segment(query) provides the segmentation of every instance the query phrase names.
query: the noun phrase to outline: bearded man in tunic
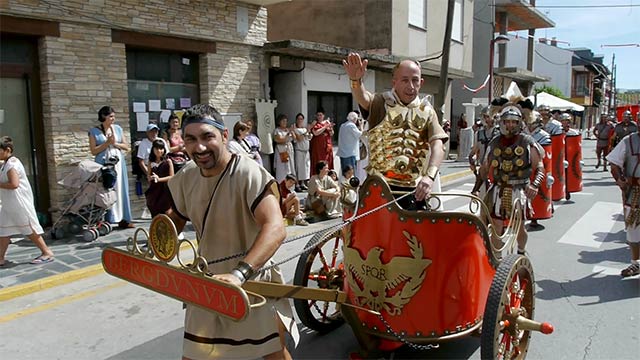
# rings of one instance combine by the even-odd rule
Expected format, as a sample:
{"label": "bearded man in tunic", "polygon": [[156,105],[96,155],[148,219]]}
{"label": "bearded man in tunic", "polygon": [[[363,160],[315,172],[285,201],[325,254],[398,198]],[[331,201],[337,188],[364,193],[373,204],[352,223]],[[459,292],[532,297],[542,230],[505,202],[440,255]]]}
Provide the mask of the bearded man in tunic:
{"label": "bearded man in tunic", "polygon": [[[227,148],[229,136],[219,112],[209,105],[195,105],[183,116],[183,136],[186,150],[193,161],[186,164],[183,169],[170,180],[169,185],[174,204],[172,219],[180,233],[187,220],[192,222],[199,240],[198,254],[209,260],[246,252],[244,258],[236,264],[229,261],[210,263],[208,269],[216,279],[240,286],[246,281],[255,277],[262,281],[284,283],[279,269],[275,267],[257,274],[257,270],[271,264],[270,260],[286,236],[279,204],[278,184],[267,171],[250,158],[231,154]],[[269,299],[265,305],[252,309],[246,320],[235,322],[217,314],[192,305],[187,304],[183,346],[183,359],[239,358],[291,359],[284,343],[285,328],[297,335],[289,302],[285,299]]]}
{"label": "bearded man in tunic", "polygon": [[422,77],[420,64],[413,60],[404,60],[395,65],[392,71],[392,90],[379,94],[373,94],[365,89],[363,82],[367,68],[368,60],[363,60],[358,53],[350,53],[342,63],[351,83],[351,90],[369,124],[368,134],[370,150],[367,171],[369,175],[375,174],[383,177],[393,190],[410,192],[415,188],[414,194],[399,201],[399,205],[408,210],[419,210],[426,209],[425,200],[433,190],[436,178],[445,153],[444,143],[448,140],[448,136],[441,127],[436,113],[428,100],[419,98],[419,91],[424,82]]}

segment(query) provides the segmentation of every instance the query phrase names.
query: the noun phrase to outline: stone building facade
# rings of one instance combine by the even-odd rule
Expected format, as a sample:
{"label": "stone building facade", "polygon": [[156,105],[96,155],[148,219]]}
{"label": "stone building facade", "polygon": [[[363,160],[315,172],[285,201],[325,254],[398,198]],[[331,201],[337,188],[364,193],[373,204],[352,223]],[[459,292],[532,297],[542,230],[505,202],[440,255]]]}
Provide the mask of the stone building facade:
{"label": "stone building facade", "polygon": [[[23,162],[31,160],[31,179],[36,191],[38,212],[46,214],[50,208],[61,208],[74,192],[57,184],[80,160],[93,158],[89,153],[87,130],[97,124],[97,112],[100,107],[110,104],[116,111],[116,123],[123,127],[128,138],[142,135],[131,126],[132,97],[129,90],[127,55],[130,50],[159,51],[169,55],[192,54],[197,61],[195,85],[199,98],[191,101],[210,103],[223,113],[233,113],[252,118],[255,113],[254,100],[265,96],[262,85],[266,80],[261,71],[263,61],[262,46],[266,40],[267,11],[254,1],[206,0],[175,0],[153,1],[127,0],[79,0],[57,1],[12,0],[0,2],[0,31],[4,44],[30,42],[34,45],[30,64],[33,89],[28,90],[31,102],[28,119],[17,118],[6,112],[0,125],[0,134],[20,138],[19,134],[11,134],[18,122],[29,121],[31,135],[24,135],[25,142],[31,142],[32,154],[26,153]],[[18,62],[3,47],[0,75],[3,81],[9,77],[21,78]],[[130,163],[133,156],[128,156],[131,199],[135,218],[140,216],[144,199],[136,195]]]}

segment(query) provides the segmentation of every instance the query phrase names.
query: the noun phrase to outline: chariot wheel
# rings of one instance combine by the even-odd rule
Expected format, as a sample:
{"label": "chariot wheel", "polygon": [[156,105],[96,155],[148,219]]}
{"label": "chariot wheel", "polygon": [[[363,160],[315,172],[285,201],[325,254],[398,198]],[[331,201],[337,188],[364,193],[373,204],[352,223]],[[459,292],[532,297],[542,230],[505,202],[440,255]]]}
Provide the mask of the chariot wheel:
{"label": "chariot wheel", "polygon": [[481,338],[481,359],[524,359],[527,353],[531,334],[527,331],[519,329],[515,319],[520,315],[528,319],[533,319],[534,307],[534,278],[531,263],[526,256],[512,254],[505,257],[499,266],[492,282],[485,307]]}
{"label": "chariot wheel", "polygon": [[[320,241],[317,246],[302,254],[298,262],[294,278],[294,285],[312,288],[331,289],[343,289],[344,273],[343,239],[341,231],[336,231]],[[323,333],[330,332],[343,324],[344,320],[336,303],[314,300],[294,299],[296,312],[302,323],[310,329]],[[317,239],[312,238],[307,246]]]}

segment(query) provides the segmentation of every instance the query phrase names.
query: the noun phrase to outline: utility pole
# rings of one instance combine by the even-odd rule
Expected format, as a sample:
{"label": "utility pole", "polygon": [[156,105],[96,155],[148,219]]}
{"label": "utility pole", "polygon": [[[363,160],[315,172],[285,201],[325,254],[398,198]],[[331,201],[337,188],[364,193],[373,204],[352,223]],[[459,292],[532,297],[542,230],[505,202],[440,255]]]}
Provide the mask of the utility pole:
{"label": "utility pole", "polygon": [[441,63],[440,78],[437,95],[435,98],[435,110],[438,115],[440,124],[443,122],[443,115],[440,110],[444,104],[447,92],[449,60],[450,54],[450,48],[452,28],[455,0],[448,0],[446,24],[443,42],[443,55]]}
{"label": "utility pole", "polygon": [[612,57],[611,74],[611,81],[609,85],[610,87],[610,93],[608,106],[609,112],[610,113],[612,112],[613,106],[612,104],[615,104],[614,98],[615,82],[614,84],[615,78],[614,70],[615,68],[615,54],[614,52]]}
{"label": "utility pole", "polygon": [[616,114],[617,114],[617,65],[614,65],[613,68],[613,109]]}

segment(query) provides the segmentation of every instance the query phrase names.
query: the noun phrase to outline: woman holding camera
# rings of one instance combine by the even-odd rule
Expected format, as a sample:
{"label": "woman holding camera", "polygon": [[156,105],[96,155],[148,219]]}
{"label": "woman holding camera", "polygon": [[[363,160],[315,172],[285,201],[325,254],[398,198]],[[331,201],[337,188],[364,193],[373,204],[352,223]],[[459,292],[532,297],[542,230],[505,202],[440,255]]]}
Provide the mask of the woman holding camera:
{"label": "woman holding camera", "polygon": [[98,118],[100,125],[89,129],[89,142],[91,154],[95,156],[95,162],[103,165],[108,163],[115,164],[115,168],[117,175],[117,179],[115,187],[117,195],[117,200],[113,207],[107,211],[105,220],[111,223],[117,223],[121,229],[128,228],[133,228],[129,197],[128,180],[126,161],[124,154],[130,151],[130,147],[125,138],[124,133],[121,127],[115,123],[115,111],[110,106],[103,106],[98,113]]}

